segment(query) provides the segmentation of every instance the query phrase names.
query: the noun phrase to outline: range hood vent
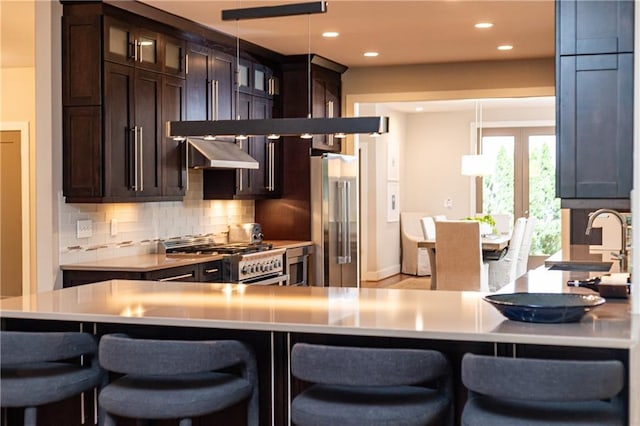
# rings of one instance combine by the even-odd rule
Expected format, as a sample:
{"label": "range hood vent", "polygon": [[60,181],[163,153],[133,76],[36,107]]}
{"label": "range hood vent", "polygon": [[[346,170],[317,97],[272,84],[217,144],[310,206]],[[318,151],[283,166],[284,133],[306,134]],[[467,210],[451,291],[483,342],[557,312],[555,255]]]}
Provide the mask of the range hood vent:
{"label": "range hood vent", "polygon": [[189,152],[189,167],[194,168],[215,168],[238,169],[259,169],[259,162],[241,149],[233,142],[214,140],[206,140],[192,137],[187,139]]}

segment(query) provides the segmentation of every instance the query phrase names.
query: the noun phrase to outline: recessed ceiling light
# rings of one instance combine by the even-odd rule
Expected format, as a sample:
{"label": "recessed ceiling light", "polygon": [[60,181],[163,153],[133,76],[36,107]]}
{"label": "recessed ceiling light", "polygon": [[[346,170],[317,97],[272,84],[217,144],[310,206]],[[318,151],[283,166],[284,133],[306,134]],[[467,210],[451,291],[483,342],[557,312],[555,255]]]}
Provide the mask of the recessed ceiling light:
{"label": "recessed ceiling light", "polygon": [[339,33],[337,32],[329,31],[327,32],[323,32],[322,35],[323,37],[328,38],[335,38],[339,36]]}
{"label": "recessed ceiling light", "polygon": [[415,111],[420,112],[424,110],[424,108],[422,107],[417,107],[416,106]]}
{"label": "recessed ceiling light", "polygon": [[378,52],[368,51],[370,52],[365,52],[364,55],[366,57],[376,57],[380,54]]}
{"label": "recessed ceiling light", "polygon": [[493,27],[493,23],[487,22],[480,22],[475,24],[475,28],[484,29]]}
{"label": "recessed ceiling light", "polygon": [[514,49],[512,45],[500,45],[496,48],[499,50],[505,51]]}

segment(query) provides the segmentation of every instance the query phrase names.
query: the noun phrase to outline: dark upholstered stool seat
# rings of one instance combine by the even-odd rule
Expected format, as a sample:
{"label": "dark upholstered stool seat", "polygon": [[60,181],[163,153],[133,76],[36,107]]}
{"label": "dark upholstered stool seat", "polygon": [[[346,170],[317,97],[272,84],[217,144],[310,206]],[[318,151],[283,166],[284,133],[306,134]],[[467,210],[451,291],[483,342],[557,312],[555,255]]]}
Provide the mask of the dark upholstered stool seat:
{"label": "dark upholstered stool seat", "polygon": [[403,425],[418,425],[443,424],[449,409],[449,400],[435,390],[414,386],[368,387],[353,387],[322,385],[316,385],[296,396],[292,406],[292,421],[297,424],[304,425],[386,425],[390,426]]}
{"label": "dark upholstered stool seat", "polygon": [[618,408],[609,402],[599,401],[577,402],[570,403],[556,402],[538,403],[526,401],[503,401],[484,396],[475,396],[467,402],[464,408],[463,426],[477,425],[498,426],[513,426],[517,425],[544,426],[558,425],[567,426],[579,426],[626,425]]}
{"label": "dark upholstered stool seat", "polygon": [[192,418],[220,411],[244,400],[248,400],[247,417],[249,425],[258,425],[258,397],[257,368],[252,349],[242,342],[231,340],[194,341],[139,339],[120,334],[103,335],[99,347],[100,363],[107,370],[124,375],[105,386],[99,396],[99,405],[105,412],[105,426],[115,425],[115,416],[149,420],[158,419],[179,419],[181,426],[190,425]]}
{"label": "dark upholstered stool seat", "polygon": [[443,425],[452,422],[451,410],[452,387],[448,361],[439,352],[427,350],[345,347],[298,343],[292,348],[291,367],[293,376],[312,384],[293,399],[291,406],[291,419],[297,425],[336,425],[340,426],[373,425],[387,426],[406,425]]}
{"label": "dark upholstered stool seat", "polygon": [[[70,397],[92,389],[100,384],[103,374],[97,360],[97,345],[93,336],[87,333],[71,332],[23,332],[1,331],[0,336],[0,360],[2,364],[1,378],[0,403],[1,407],[25,407],[25,425],[35,425],[37,414],[36,407],[54,402],[61,401]],[[80,365],[78,358],[85,355],[85,366]]]}
{"label": "dark upholstered stool seat", "polygon": [[158,419],[167,419],[199,416],[214,412],[231,406],[247,398],[252,394],[253,386],[249,381],[229,374],[217,373],[212,372],[191,374],[169,379],[161,377],[147,377],[125,376],[109,384],[100,394],[100,404],[108,412],[121,416],[133,418]]}
{"label": "dark upholstered stool seat", "polygon": [[469,398],[464,407],[461,422],[463,426],[524,426],[546,426],[551,425],[574,426],[622,426],[626,424],[626,416],[621,394],[624,383],[624,366],[618,360],[593,361],[555,360],[499,357],[465,354],[462,363],[462,379],[469,392]]}

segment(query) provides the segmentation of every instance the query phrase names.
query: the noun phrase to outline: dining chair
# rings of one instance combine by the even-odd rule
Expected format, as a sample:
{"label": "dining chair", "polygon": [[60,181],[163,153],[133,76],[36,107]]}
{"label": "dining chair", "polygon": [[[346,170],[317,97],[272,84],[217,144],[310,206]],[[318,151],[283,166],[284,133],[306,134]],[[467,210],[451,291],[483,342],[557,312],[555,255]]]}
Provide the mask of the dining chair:
{"label": "dining chair", "polygon": [[[105,375],[98,362],[98,347],[94,336],[88,333],[76,332],[38,332],[0,331],[0,362],[1,366],[0,395],[0,406],[4,408],[19,407],[24,409],[24,426],[33,426],[37,425],[37,407],[61,401],[84,392],[90,391],[100,385]],[[78,361],[82,358],[83,362]]]}
{"label": "dining chair", "polygon": [[463,426],[505,425],[514,426],[547,426],[552,425],[575,426],[622,426],[627,424],[622,393],[625,381],[624,365],[619,360],[568,360],[501,357],[472,354],[468,353],[463,356],[461,367],[462,382],[468,390],[468,397],[463,409],[461,420]]}
{"label": "dining chair", "polygon": [[423,212],[400,212],[401,243],[401,270],[403,274],[407,274],[419,276],[431,275],[431,263],[430,265],[427,249],[418,247],[418,242],[424,240],[420,219],[428,215]]}
{"label": "dining chair", "polygon": [[122,334],[109,334],[102,337],[99,344],[99,357],[101,366],[108,371],[116,373],[117,377],[103,388],[99,395],[99,405],[105,412],[105,426],[115,426],[117,417],[152,420],[178,419],[180,426],[191,426],[192,418],[220,411],[243,401],[247,401],[247,423],[251,426],[258,426],[258,374],[253,349],[245,343],[234,340],[205,340],[201,341],[145,339],[135,338]]}
{"label": "dining chair", "polygon": [[476,221],[457,220],[453,221],[436,221],[436,235],[435,252],[437,276],[436,290],[477,291],[489,291],[488,282],[488,264],[483,262],[480,229],[480,223]]}
{"label": "dining chair", "polygon": [[516,277],[520,277],[526,273],[528,269],[528,261],[532,243],[533,234],[537,221],[535,217],[528,217],[518,257],[516,269]]}
{"label": "dining chair", "polygon": [[[512,214],[491,214],[491,217],[494,219],[496,228],[500,234],[510,234],[511,232],[512,218]],[[515,223],[514,228],[515,230]]]}
{"label": "dining chair", "polygon": [[449,362],[443,354],[435,350],[419,349],[336,346],[302,343],[296,343],[291,350],[291,372],[293,376],[309,385],[294,397],[291,404],[291,421],[297,426],[339,425],[343,426],[440,425],[453,425],[453,385]]}
{"label": "dining chair", "polygon": [[436,237],[435,224],[433,217],[429,216],[425,216],[420,219],[421,229],[422,227],[423,236],[425,240],[435,240]]}
{"label": "dining chair", "polygon": [[506,255],[502,258],[498,260],[488,262],[489,268],[489,291],[496,291],[508,283],[513,281],[518,277],[516,272],[519,256],[526,227],[527,219],[522,217],[516,220]]}

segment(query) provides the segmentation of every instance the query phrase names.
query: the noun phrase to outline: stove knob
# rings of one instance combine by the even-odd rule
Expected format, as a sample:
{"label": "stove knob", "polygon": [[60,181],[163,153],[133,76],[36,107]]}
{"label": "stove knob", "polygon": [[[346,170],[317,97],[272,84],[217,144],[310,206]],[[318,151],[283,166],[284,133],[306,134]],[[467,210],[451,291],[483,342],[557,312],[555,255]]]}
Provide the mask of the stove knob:
{"label": "stove knob", "polygon": [[245,274],[249,272],[249,267],[246,265],[244,265],[241,270],[242,273]]}

